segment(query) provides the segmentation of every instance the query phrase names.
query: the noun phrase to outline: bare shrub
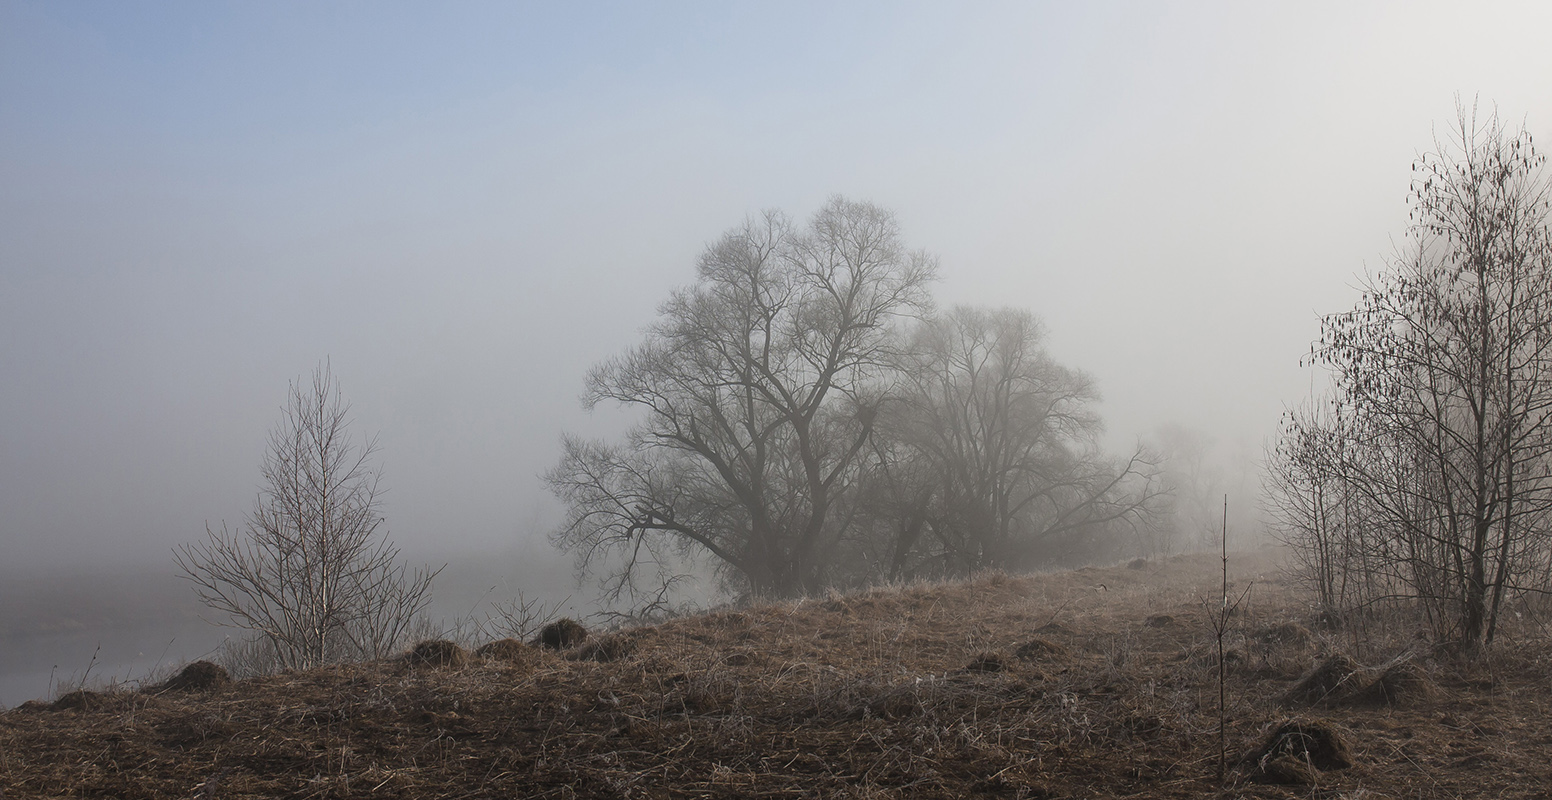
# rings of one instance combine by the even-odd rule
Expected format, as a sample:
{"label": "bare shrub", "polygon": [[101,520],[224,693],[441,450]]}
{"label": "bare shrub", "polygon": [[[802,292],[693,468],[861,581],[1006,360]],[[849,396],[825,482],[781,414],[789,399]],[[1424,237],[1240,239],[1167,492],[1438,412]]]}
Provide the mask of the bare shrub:
{"label": "bare shrub", "polygon": [[309,387],[293,382],[281,425],[272,431],[262,466],[264,485],[241,530],[207,528],[207,540],[177,547],[174,559],[206,605],[227,615],[229,625],[251,631],[269,652],[265,658],[247,657],[250,666],[308,667],[345,660],[385,657],[401,647],[413,622],[429,603],[431,583],[438,570],[408,570],[382,526],[378,469],[372,464],[378,448],[373,440],[353,441],[349,434],[349,409],[327,364],[316,369]]}
{"label": "bare shrub", "polygon": [[482,626],[484,631],[492,637],[525,640],[533,639],[542,627],[555,619],[560,609],[570,598],[565,598],[548,605],[537,598],[528,598],[520,590],[513,599],[505,601],[492,602],[490,611],[486,615]]}

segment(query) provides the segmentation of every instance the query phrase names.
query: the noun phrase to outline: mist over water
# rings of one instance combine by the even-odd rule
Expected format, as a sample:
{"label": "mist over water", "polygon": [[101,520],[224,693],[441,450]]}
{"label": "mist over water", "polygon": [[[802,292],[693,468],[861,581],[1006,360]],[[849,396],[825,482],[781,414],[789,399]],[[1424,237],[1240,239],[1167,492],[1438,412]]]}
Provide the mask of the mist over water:
{"label": "mist over water", "polygon": [[[164,680],[174,668],[201,658],[218,659],[226,637],[243,638],[242,630],[212,624],[225,619],[202,606],[189,583],[171,565],[131,566],[113,571],[47,572],[38,577],[17,571],[0,575],[0,677],[0,707],[12,707],[31,699],[51,699],[51,689],[85,683],[88,687]],[[597,610],[590,589],[578,588],[567,558],[526,545],[511,545],[480,556],[438,561],[433,566],[447,564],[435,585],[426,619],[450,631],[490,617],[493,604],[510,604],[519,594],[563,615],[585,617]],[[408,553],[412,564],[424,563]]]}

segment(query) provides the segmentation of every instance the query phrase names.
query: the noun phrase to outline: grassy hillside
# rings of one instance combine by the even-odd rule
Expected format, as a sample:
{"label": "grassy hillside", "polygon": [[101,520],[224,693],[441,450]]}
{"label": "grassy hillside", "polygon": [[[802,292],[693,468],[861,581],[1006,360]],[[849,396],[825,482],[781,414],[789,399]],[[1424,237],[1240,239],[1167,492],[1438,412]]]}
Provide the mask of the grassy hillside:
{"label": "grassy hillside", "polygon": [[[923,585],[724,611],[609,635],[557,652],[512,644],[484,656],[452,652],[446,665],[400,660],[260,678],[212,688],[68,695],[51,704],[32,703],[0,715],[0,786],[6,798],[59,795],[137,797],[974,797],[1197,797],[1218,792],[1217,650],[1207,620],[1218,593],[1218,559],[1190,555],[1144,565],[1022,577],[992,574],[967,583]],[[1246,599],[1228,634],[1228,797],[1545,797],[1552,782],[1549,650],[1545,639],[1522,632],[1477,666],[1459,665],[1408,636],[1404,624],[1314,629],[1304,596],[1278,576],[1270,553],[1233,556],[1230,575]],[[1302,721],[1270,753],[1257,750],[1288,720]]]}

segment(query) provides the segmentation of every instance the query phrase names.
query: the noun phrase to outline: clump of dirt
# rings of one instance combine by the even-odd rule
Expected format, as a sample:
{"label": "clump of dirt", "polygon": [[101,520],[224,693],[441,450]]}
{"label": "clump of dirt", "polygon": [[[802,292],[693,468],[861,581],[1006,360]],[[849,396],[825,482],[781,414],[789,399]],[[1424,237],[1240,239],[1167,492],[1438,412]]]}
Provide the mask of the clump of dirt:
{"label": "clump of dirt", "polygon": [[533,657],[532,647],[517,639],[511,638],[504,638],[487,643],[475,651],[476,656],[491,660],[515,663],[527,662]]}
{"label": "clump of dirt", "polygon": [[77,689],[61,696],[52,703],[50,708],[54,710],[80,710],[87,711],[101,709],[108,705],[106,697],[100,693],[85,689]]}
{"label": "clump of dirt", "polygon": [[1432,680],[1422,668],[1410,660],[1402,660],[1382,670],[1378,677],[1363,689],[1344,699],[1343,703],[1359,706],[1393,707],[1413,704],[1430,700],[1435,694],[1435,688]]}
{"label": "clump of dirt", "polygon": [[588,639],[588,631],[578,622],[569,618],[563,618],[547,624],[541,629],[536,640],[537,644],[548,649],[555,650],[567,649]]}
{"label": "clump of dirt", "polygon": [[1339,701],[1356,690],[1355,684],[1361,668],[1349,657],[1338,652],[1327,657],[1302,676],[1283,696],[1283,703],[1290,705],[1307,705]]}
{"label": "clump of dirt", "polygon": [[200,660],[189,664],[176,675],[153,689],[153,693],[207,691],[227,686],[231,681],[228,671],[223,667],[207,660]]}
{"label": "clump of dirt", "polygon": [[1068,649],[1063,645],[1043,638],[1035,638],[1018,646],[1013,653],[1016,658],[1027,661],[1062,657],[1068,653]]}
{"label": "clump of dirt", "polygon": [[576,661],[591,661],[603,663],[611,663],[628,657],[636,651],[637,645],[635,637],[627,633],[616,633],[586,641],[566,658]]}
{"label": "clump of dirt", "polygon": [[1334,726],[1318,720],[1295,719],[1282,722],[1270,733],[1261,746],[1247,759],[1256,765],[1257,776],[1264,781],[1276,783],[1313,783],[1319,772],[1346,769],[1353,765],[1352,754],[1345,740]]}
{"label": "clump of dirt", "polygon": [[1304,626],[1294,622],[1284,622],[1260,630],[1255,635],[1255,639],[1265,645],[1286,645],[1300,647],[1308,645],[1313,640],[1313,634]]}
{"label": "clump of dirt", "polygon": [[469,661],[466,651],[455,643],[445,640],[429,640],[417,644],[404,658],[411,666],[461,668]]}

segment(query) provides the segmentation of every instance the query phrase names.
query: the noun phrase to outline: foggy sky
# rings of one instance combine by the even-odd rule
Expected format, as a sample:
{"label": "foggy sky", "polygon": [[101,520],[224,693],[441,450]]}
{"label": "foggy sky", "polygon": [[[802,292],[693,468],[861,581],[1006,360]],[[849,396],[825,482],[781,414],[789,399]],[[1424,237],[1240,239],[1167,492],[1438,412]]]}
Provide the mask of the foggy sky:
{"label": "foggy sky", "polygon": [[1252,453],[1274,432],[1282,408],[1308,395],[1312,375],[1298,366],[1325,314],[1352,306],[1360,273],[1377,267],[1404,235],[1410,162],[1473,96],[1552,142],[1552,4],[1458,4],[797,4],[0,3],[0,567],[167,560],[169,548],[251,508],[265,439],[294,381],[328,358],[354,408],[357,431],[379,435],[390,531],[412,553],[529,552],[558,513],[537,477],[557,459],[559,433],[619,430],[617,414],[586,415],[576,402],[587,367],[634,344],[672,288],[690,281],[700,249],[749,214],[775,207],[802,221],[834,192],[895,210],[907,243],[940,256],[939,302],[1024,306],[1046,321],[1052,353],[1098,380],[1110,442],[1119,449],[1168,423],[1191,427]]}

